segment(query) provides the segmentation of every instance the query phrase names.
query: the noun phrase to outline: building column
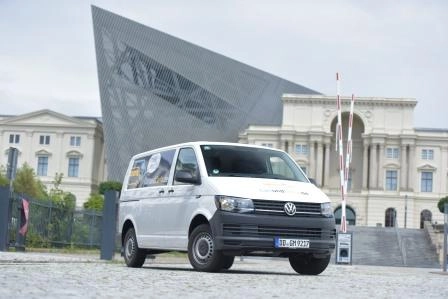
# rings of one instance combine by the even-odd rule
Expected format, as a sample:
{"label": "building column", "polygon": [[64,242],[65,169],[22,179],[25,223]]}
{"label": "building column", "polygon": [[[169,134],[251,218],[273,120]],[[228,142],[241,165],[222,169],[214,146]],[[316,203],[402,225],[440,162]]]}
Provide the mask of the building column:
{"label": "building column", "polygon": [[442,146],[441,153],[441,162],[442,160],[441,167],[441,173],[440,178],[441,182],[440,187],[441,188],[439,192],[442,193],[447,193],[448,191],[448,177],[447,179],[448,171],[448,146]]}
{"label": "building column", "polygon": [[318,185],[322,186],[323,182],[322,172],[323,168],[323,144],[320,142],[318,142],[317,147],[317,160],[316,167],[317,165],[316,176],[316,180],[318,184]]}
{"label": "building column", "polygon": [[416,169],[415,164],[416,156],[415,149],[415,145],[410,145],[409,152],[409,159],[408,178],[408,190],[410,191],[414,191],[413,185],[414,186],[415,184],[414,180]]}
{"label": "building column", "polygon": [[401,158],[401,165],[400,170],[401,168],[400,175],[400,190],[405,191],[409,190],[408,189],[408,172],[407,168],[408,166],[406,162],[407,160],[407,146],[402,144],[400,152]]}
{"label": "building column", "polygon": [[364,141],[363,148],[363,172],[362,185],[362,189],[365,190],[367,189],[368,185],[368,163],[368,149],[369,145],[365,142]]}
{"label": "building column", "polygon": [[330,143],[326,143],[325,146],[325,156],[324,179],[324,183],[325,187],[329,188],[330,187],[329,182],[330,184],[330,149],[331,145]]}
{"label": "building column", "polygon": [[370,173],[369,175],[370,179],[369,186],[370,189],[376,189],[377,187],[378,171],[377,152],[377,144],[372,144],[370,150]]}
{"label": "building column", "polygon": [[315,157],[314,141],[311,141],[309,144],[309,167],[308,176],[314,179],[316,179],[316,175],[315,168],[316,168]]}
{"label": "building column", "polygon": [[384,188],[384,173],[383,169],[384,159],[384,154],[385,156],[384,149],[385,148],[384,144],[380,144],[379,147],[379,153],[378,172],[378,176],[377,180],[378,184],[377,185],[378,189],[383,190]]}

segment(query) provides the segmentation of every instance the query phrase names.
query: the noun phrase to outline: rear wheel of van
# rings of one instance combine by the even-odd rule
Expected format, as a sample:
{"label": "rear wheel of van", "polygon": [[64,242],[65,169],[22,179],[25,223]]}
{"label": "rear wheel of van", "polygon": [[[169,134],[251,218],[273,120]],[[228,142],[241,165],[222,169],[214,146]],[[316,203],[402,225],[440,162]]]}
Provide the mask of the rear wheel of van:
{"label": "rear wheel of van", "polygon": [[146,254],[144,250],[138,248],[137,238],[136,237],[134,228],[130,228],[126,233],[124,240],[124,259],[127,266],[137,268],[141,267],[144,263],[146,258]]}
{"label": "rear wheel of van", "polygon": [[189,238],[188,247],[188,255],[190,262],[194,269],[199,271],[212,272],[216,272],[221,270],[223,265],[223,256],[221,251],[216,250],[215,242],[210,226],[206,224],[203,224],[196,227],[192,232]]}
{"label": "rear wheel of van", "polygon": [[308,255],[294,254],[289,256],[289,260],[290,264],[295,271],[300,274],[309,275],[317,275],[323,272],[327,267],[330,261],[331,256],[329,255],[322,257],[315,257],[312,255]]}

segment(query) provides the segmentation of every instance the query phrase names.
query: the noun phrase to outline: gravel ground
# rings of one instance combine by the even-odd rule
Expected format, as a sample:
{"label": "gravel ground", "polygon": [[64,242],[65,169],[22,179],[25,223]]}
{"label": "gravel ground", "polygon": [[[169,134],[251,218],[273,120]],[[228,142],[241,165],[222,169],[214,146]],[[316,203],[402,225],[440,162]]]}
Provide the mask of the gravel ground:
{"label": "gravel ground", "polygon": [[194,271],[185,258],[180,257],[168,257],[149,259],[141,269],[127,268],[119,257],[111,261],[102,261],[96,256],[41,253],[32,253],[0,252],[0,298],[126,298],[144,297],[148,298],[299,298],[448,298],[448,276],[439,269],[365,266],[355,265],[331,265],[319,276],[304,276],[296,274],[285,260],[259,259],[245,259],[241,262],[237,257],[234,265],[229,271],[218,273],[203,273]]}

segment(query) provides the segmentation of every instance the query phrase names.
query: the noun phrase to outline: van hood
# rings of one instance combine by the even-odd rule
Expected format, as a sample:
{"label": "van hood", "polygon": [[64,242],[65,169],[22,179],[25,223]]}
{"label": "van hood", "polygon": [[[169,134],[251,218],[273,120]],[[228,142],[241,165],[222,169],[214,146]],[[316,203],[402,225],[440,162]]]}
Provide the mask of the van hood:
{"label": "van hood", "polygon": [[310,202],[317,203],[330,202],[330,199],[321,190],[311,183],[305,182],[289,181],[283,180],[267,179],[240,177],[208,177],[207,179],[214,194],[221,195],[247,198],[254,199],[259,199],[281,201],[304,202]]}

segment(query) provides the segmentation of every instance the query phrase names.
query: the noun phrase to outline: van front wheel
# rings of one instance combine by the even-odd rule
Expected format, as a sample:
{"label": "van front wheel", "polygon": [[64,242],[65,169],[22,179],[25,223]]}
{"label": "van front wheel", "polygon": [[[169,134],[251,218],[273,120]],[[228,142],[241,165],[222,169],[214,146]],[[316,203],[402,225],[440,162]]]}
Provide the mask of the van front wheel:
{"label": "van front wheel", "polygon": [[289,260],[290,264],[295,271],[300,274],[307,275],[317,275],[323,272],[327,267],[330,261],[331,256],[329,255],[322,257],[315,257],[311,254],[309,255],[293,254],[289,256]]}
{"label": "van front wheel", "polygon": [[136,237],[134,228],[130,228],[126,233],[124,240],[124,258],[125,262],[128,267],[141,268],[144,263],[146,258],[146,254],[143,249],[138,248],[137,238]]}
{"label": "van front wheel", "polygon": [[209,225],[205,224],[201,224],[194,229],[191,234],[189,238],[188,247],[188,255],[190,262],[194,269],[199,271],[210,272],[217,272],[221,270],[223,261],[223,256],[221,251],[216,250],[215,241]]}

